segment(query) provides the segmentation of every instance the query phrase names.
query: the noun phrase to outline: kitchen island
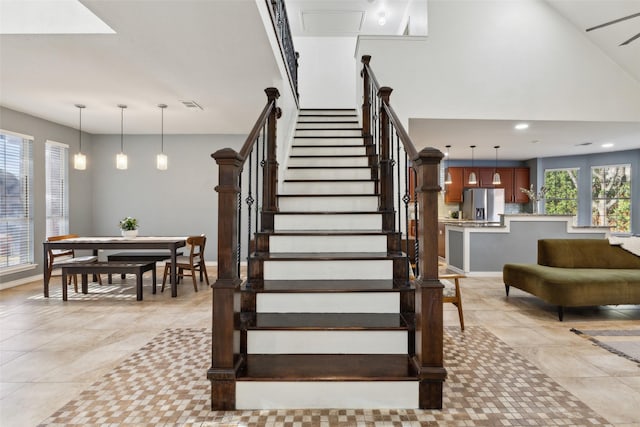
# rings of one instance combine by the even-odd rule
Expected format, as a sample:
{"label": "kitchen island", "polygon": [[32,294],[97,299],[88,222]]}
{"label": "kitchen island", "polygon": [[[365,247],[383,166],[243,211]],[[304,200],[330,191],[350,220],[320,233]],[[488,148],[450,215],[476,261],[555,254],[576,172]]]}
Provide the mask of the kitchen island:
{"label": "kitchen island", "polygon": [[445,226],[445,234],[446,260],[451,270],[471,276],[498,276],[502,274],[502,266],[507,263],[537,263],[537,240],[547,238],[607,238],[609,234],[609,227],[588,227],[574,226],[574,216],[567,215],[503,214],[500,223],[494,223],[470,221],[446,221]]}

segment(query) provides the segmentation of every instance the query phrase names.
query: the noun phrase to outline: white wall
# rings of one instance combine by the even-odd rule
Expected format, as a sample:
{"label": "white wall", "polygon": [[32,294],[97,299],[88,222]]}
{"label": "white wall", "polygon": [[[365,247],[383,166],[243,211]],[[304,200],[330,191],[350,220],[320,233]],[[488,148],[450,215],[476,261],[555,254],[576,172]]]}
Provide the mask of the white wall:
{"label": "white wall", "polygon": [[426,39],[404,38],[360,38],[356,54],[357,59],[366,54],[372,56],[371,65],[380,83],[392,87],[391,102],[406,126],[409,118],[458,118],[562,120],[640,121],[640,83],[632,78],[573,26],[544,2],[536,0],[456,1],[431,0],[429,4],[429,34]]}
{"label": "white wall", "polygon": [[300,52],[298,77],[301,108],[353,108],[357,105],[355,101],[356,71],[357,65],[354,56],[356,37],[294,37],[294,43],[296,51]]}

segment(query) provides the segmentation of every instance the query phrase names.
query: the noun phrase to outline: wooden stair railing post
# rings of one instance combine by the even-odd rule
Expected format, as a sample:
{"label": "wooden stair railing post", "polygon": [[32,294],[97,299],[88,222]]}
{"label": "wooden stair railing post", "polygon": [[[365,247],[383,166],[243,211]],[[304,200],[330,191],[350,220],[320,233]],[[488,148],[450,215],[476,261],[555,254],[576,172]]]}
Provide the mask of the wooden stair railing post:
{"label": "wooden stair railing post", "polygon": [[276,101],[280,95],[277,88],[270,87],[265,90],[269,102],[273,103],[267,124],[267,146],[263,180],[263,202],[261,222],[262,231],[274,231],[274,215],[278,212],[277,191],[278,164],[277,159],[277,119],[281,117],[281,111],[277,106]]}
{"label": "wooden stair railing post", "polygon": [[435,148],[423,148],[413,160],[417,172],[418,222],[419,256],[419,266],[420,276],[414,281],[415,289],[415,316],[416,322],[415,329],[416,351],[414,362],[418,371],[420,384],[419,389],[419,404],[421,409],[442,409],[443,383],[447,374],[443,364],[443,286],[438,279],[438,261],[437,252],[438,230],[438,194],[441,189],[439,185],[439,164],[444,154]]}
{"label": "wooden stair railing post", "polygon": [[213,315],[212,320],[212,357],[211,366],[206,374],[211,383],[211,410],[235,410],[235,389],[237,360],[234,360],[234,294],[239,291],[241,281],[238,269],[238,196],[240,192],[239,181],[243,160],[242,156],[231,148],[224,148],[212,154],[219,168],[219,182],[215,189],[218,194],[218,270],[216,282],[212,286]]}
{"label": "wooden stair railing post", "polygon": [[381,87],[378,92],[378,96],[381,98],[379,115],[380,131],[380,151],[379,155],[380,173],[379,177],[380,181],[380,194],[379,211],[382,212],[382,223],[383,231],[389,232],[394,231],[395,225],[393,190],[394,186],[393,181],[393,167],[391,159],[390,145],[391,133],[389,116],[384,108],[385,104],[389,104],[389,100],[392,89],[388,87]]}
{"label": "wooden stair railing post", "polygon": [[364,137],[368,136],[371,137],[372,133],[370,120],[371,116],[371,101],[370,97],[371,91],[371,86],[370,77],[367,68],[371,58],[372,57],[368,55],[364,55],[361,61],[364,65],[362,70],[361,75],[363,79],[363,93],[362,116],[362,133]]}

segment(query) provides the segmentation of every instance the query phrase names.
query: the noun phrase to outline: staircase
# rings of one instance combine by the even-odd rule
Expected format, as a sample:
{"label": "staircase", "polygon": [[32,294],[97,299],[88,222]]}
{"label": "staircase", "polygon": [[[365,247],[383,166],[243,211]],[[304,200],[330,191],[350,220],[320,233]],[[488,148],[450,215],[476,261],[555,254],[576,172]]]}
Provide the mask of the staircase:
{"label": "staircase", "polygon": [[[388,102],[391,89],[383,87],[375,91],[381,93],[374,115],[367,94],[363,107],[363,124],[361,128],[354,110],[301,110],[286,170],[280,175],[276,158],[277,88],[266,88],[267,103],[239,153],[228,147],[211,154],[218,166],[218,276],[213,287],[211,366],[206,374],[211,383],[211,410],[299,408],[442,408],[442,386],[447,374],[443,366],[442,285],[438,280],[437,259],[437,220],[438,166],[443,154],[432,147],[417,151]],[[409,282],[409,261],[400,247],[394,187],[404,169],[406,189],[407,166],[415,177],[415,192],[419,277]],[[250,240],[246,281],[240,279],[240,262],[243,240]],[[277,192],[277,182],[284,177],[281,194]],[[407,152],[400,158],[400,143]]]}
{"label": "staircase", "polygon": [[242,353],[246,353],[246,362],[238,374],[236,386],[236,409],[318,408],[418,408],[418,381],[409,356],[413,351],[413,291],[408,282],[407,258],[400,251],[398,234],[382,232],[382,214],[378,212],[379,199],[355,110],[301,110],[282,191],[278,198],[279,211],[274,218],[274,232],[256,233],[257,252],[250,260],[251,277],[243,290],[240,326]]}

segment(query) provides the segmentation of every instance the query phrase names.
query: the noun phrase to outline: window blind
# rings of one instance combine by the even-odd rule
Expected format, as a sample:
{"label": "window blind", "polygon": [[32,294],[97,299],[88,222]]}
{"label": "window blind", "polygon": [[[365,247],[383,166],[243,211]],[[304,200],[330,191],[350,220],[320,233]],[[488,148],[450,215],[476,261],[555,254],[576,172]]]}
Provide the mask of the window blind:
{"label": "window blind", "polygon": [[68,206],[68,145],[59,143],[52,141],[47,141],[45,145],[46,192],[46,236],[52,236],[68,234],[69,215]]}
{"label": "window blind", "polygon": [[0,268],[0,272],[16,267],[33,263],[34,244],[33,239],[33,188],[32,184],[33,170],[33,137],[22,135],[0,130]]}

